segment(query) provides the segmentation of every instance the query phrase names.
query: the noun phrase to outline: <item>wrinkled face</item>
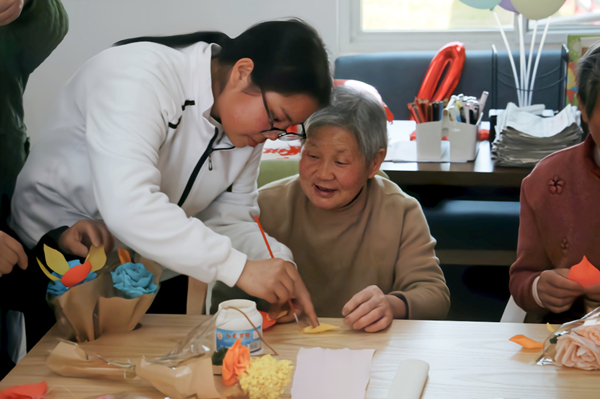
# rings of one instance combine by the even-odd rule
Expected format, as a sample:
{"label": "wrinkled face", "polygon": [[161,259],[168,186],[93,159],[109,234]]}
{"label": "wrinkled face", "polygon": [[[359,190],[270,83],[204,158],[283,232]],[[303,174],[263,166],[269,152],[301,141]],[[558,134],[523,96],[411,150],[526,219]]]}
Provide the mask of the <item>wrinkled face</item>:
{"label": "wrinkled face", "polygon": [[587,115],[585,111],[585,107],[579,99],[578,107],[582,114],[582,118],[588,125],[589,131],[597,147],[600,148],[600,90],[598,96],[596,100],[595,107],[591,115]]}
{"label": "wrinkled face", "polygon": [[[261,133],[262,131],[269,130],[271,126],[265,103],[259,90],[248,88],[244,90],[224,90],[219,97],[219,113],[224,130],[230,140],[235,147],[256,146],[268,139],[275,140],[280,132],[274,132]],[[275,92],[267,91],[264,96],[273,121],[273,127],[285,129],[290,126],[302,123],[319,108],[315,99],[305,94],[283,95]]]}
{"label": "wrinkled face", "polygon": [[312,203],[319,208],[330,210],[341,209],[352,201],[358,194],[368,179],[376,174],[379,165],[367,165],[364,157],[361,152],[357,141],[353,134],[343,128],[332,126],[320,126],[312,130],[304,145],[299,166],[300,182],[303,191]]}

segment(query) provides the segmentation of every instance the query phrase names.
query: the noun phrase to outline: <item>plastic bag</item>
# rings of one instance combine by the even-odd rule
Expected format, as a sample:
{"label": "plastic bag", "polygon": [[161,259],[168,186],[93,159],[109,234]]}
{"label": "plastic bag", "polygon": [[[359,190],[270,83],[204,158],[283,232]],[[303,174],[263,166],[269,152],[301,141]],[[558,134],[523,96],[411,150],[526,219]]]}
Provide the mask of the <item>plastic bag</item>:
{"label": "plastic bag", "polygon": [[[151,384],[162,393],[174,399],[184,398],[194,395],[198,398],[218,398],[243,394],[241,388],[238,384],[231,386],[225,386],[221,377],[215,378],[214,374],[219,374],[219,361],[223,360],[220,352],[215,357],[216,341],[216,323],[219,313],[218,311],[214,316],[195,327],[168,355],[151,359],[142,358],[141,363],[137,370],[137,375]],[[270,349],[273,354],[278,355],[264,340],[259,330],[243,311],[236,309],[245,316],[258,334],[265,345],[263,349],[263,354],[268,352],[266,348]],[[213,360],[217,365],[213,367]]]}
{"label": "plastic bag", "polygon": [[45,363],[50,369],[59,374],[67,377],[104,378],[120,380],[125,379],[130,379],[135,377],[135,364],[128,360],[120,361],[112,360],[108,360],[94,353],[86,351],[73,342],[61,341],[51,352]]}
{"label": "plastic bag", "polygon": [[554,331],[544,344],[544,351],[536,363],[540,365],[553,365],[577,368],[587,370],[600,370],[600,306],[580,319],[570,322],[564,324]]}

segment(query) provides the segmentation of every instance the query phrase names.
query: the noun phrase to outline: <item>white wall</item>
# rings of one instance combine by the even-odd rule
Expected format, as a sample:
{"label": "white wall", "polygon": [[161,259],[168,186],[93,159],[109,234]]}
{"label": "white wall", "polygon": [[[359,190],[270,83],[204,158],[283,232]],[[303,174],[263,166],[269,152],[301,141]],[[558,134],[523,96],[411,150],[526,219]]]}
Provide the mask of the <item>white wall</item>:
{"label": "white wall", "polygon": [[320,33],[333,59],[337,51],[337,0],[113,0],[62,0],[70,20],[69,32],[63,41],[44,63],[32,74],[25,92],[25,121],[33,144],[38,134],[51,113],[57,93],[66,82],[83,63],[94,55],[121,39],[144,35],[164,35],[186,33],[203,30],[220,30],[231,36],[236,36],[255,23],[266,20],[288,17],[299,17],[314,26]]}

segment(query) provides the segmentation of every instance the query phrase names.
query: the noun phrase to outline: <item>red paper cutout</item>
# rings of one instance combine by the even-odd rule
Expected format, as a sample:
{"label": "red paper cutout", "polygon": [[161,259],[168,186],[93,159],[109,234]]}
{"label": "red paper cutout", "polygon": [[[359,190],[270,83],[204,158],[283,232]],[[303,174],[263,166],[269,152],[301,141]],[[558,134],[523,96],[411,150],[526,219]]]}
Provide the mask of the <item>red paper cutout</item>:
{"label": "red paper cutout", "polygon": [[276,320],[271,319],[268,314],[268,313],[263,311],[259,311],[261,314],[263,319],[262,328],[263,331],[271,327],[275,324],[276,324]]}
{"label": "red paper cutout", "polygon": [[592,285],[600,284],[600,271],[595,266],[591,264],[585,256],[579,264],[572,266],[567,277],[568,279],[576,282],[580,284],[584,287],[594,286]]}
{"label": "red paper cutout", "polygon": [[66,287],[71,287],[76,285],[83,281],[87,277],[90,272],[92,268],[92,264],[88,261],[83,264],[74,266],[70,269],[62,276],[61,281]]}
{"label": "red paper cutout", "polygon": [[47,391],[47,383],[43,381],[37,384],[29,384],[18,386],[14,386],[6,389],[0,392],[0,399],[35,399],[43,397]]}

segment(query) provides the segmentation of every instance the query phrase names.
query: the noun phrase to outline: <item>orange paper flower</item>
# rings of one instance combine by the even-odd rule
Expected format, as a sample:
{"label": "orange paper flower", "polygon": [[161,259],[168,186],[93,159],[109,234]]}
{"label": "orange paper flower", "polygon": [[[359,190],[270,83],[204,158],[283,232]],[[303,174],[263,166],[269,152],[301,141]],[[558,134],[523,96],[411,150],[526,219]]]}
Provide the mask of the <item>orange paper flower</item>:
{"label": "orange paper flower", "polygon": [[242,345],[240,339],[237,339],[232,347],[228,349],[223,361],[222,373],[223,381],[226,386],[232,386],[238,381],[238,377],[246,370],[250,362],[250,352],[248,347]]}
{"label": "orange paper flower", "polygon": [[588,259],[584,256],[582,261],[579,264],[572,266],[567,277],[568,279],[576,282],[580,284],[584,287],[600,284],[600,271],[593,265],[588,261]]}

